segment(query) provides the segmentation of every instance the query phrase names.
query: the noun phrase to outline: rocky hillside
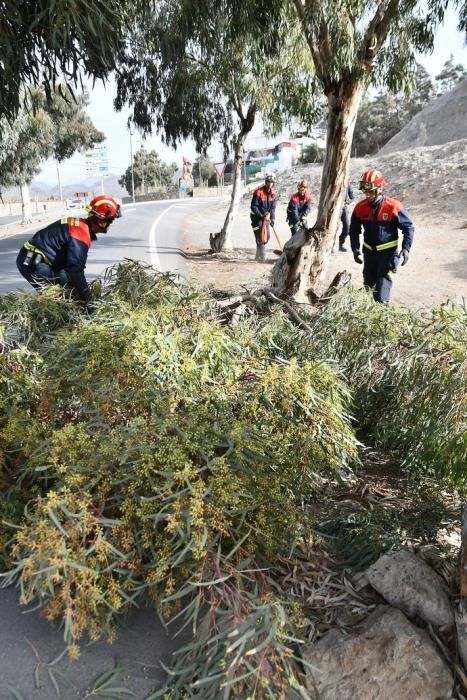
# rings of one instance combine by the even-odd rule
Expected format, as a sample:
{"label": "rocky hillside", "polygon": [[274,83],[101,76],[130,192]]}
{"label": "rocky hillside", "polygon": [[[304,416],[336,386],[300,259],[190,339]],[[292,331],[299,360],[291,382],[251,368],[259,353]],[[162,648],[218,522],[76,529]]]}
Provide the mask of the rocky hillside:
{"label": "rocky hillside", "polygon": [[[456,228],[467,222],[467,138],[437,146],[421,147],[388,154],[379,153],[372,157],[352,159],[350,163],[350,179],[355,188],[363,171],[370,167],[376,167],[383,172],[388,184],[386,189],[387,193],[404,202],[411,212],[427,219],[437,220],[441,224],[446,224],[448,218]],[[286,201],[296,188],[297,180],[306,176],[311,181],[311,191],[316,202],[319,198],[322,164],[308,164],[296,167],[278,176],[278,184],[281,200]]]}
{"label": "rocky hillside", "polygon": [[449,142],[467,138],[467,78],[462,81],[451,91],[429,104],[420,112],[378,152],[382,155],[423,146],[432,146],[444,144]]}

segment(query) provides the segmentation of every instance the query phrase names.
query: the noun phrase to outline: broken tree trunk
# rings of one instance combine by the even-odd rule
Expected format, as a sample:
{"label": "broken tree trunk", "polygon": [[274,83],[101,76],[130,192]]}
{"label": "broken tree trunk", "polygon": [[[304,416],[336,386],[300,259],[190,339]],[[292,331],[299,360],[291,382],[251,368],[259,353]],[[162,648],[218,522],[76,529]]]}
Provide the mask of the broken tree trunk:
{"label": "broken tree trunk", "polygon": [[332,89],[328,96],[329,115],[328,120],[326,157],[324,163],[317,219],[315,226],[307,232],[303,229],[285,244],[283,254],[276,263],[273,269],[273,286],[279,296],[289,296],[299,303],[308,303],[316,298],[319,288],[325,277],[336,230],[339,224],[347,180],[347,170],[356,118],[363,92],[363,82],[354,80],[349,82],[344,80]]}

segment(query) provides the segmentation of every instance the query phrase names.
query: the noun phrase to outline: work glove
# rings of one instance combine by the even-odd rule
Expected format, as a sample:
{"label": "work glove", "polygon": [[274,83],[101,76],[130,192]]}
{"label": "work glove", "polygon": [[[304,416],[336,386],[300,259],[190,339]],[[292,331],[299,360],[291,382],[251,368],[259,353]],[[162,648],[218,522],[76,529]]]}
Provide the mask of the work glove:
{"label": "work glove", "polygon": [[363,264],[363,259],[362,259],[360,251],[355,249],[356,250],[352,250],[353,255],[355,262],[359,264]]}
{"label": "work glove", "polygon": [[308,228],[308,220],[306,216],[303,216],[299,219],[298,224],[301,227]]}
{"label": "work glove", "polygon": [[409,252],[406,248],[402,248],[399,254],[399,257],[401,266],[403,266],[408,262],[409,256]]}

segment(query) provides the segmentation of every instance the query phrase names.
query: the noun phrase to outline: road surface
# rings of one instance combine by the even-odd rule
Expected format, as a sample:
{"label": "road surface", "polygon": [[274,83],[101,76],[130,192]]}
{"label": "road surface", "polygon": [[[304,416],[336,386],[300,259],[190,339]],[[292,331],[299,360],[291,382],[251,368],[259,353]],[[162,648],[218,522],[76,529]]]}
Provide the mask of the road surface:
{"label": "road surface", "polygon": [[[92,245],[89,253],[86,271],[87,278],[91,280],[99,275],[108,267],[126,258],[144,261],[160,271],[173,271],[186,278],[186,269],[182,252],[182,225],[185,218],[193,211],[212,206],[215,201],[213,197],[205,200],[175,200],[163,202],[148,202],[125,205],[123,209],[123,217],[115,221],[106,235],[98,234],[98,238]],[[22,288],[32,289],[19,273],[15,263],[19,248],[40,228],[46,224],[42,223],[20,233],[0,239],[0,294]],[[74,213],[67,212],[67,216],[80,216],[79,212]]]}
{"label": "road surface", "polygon": [[[83,642],[79,661],[70,662],[66,655],[54,665],[47,667],[64,649],[63,634],[58,628],[41,619],[37,611],[27,612],[18,605],[18,590],[12,587],[0,590],[0,700],[11,700],[16,697],[26,700],[51,700],[57,696],[54,679],[58,685],[61,700],[77,700],[82,698],[100,675],[113,669],[118,660],[125,669],[112,685],[130,689],[138,700],[142,700],[161,684],[166,674],[159,662],[170,665],[170,656],[173,650],[187,641],[187,632],[173,639],[174,630],[166,631],[153,608],[132,610],[123,624],[126,625],[112,646],[102,641],[89,645]],[[186,272],[182,253],[182,222],[193,210],[213,206],[213,198],[204,201],[189,200],[128,205],[123,208],[123,217],[112,224],[109,234],[99,236],[89,252],[86,274],[89,280],[99,275],[104,269],[126,257],[147,262],[160,271],[173,271],[185,278]],[[20,246],[31,237],[36,228],[0,240],[0,293],[30,287],[17,271],[15,261]]]}

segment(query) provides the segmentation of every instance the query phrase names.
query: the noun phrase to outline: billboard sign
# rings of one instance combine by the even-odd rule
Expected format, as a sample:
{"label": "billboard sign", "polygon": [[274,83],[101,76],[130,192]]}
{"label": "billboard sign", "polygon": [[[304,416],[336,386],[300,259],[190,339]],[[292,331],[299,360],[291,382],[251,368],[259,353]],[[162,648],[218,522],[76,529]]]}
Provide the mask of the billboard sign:
{"label": "billboard sign", "polygon": [[102,177],[109,174],[107,147],[104,145],[99,145],[85,152],[85,160],[86,176],[95,176]]}

